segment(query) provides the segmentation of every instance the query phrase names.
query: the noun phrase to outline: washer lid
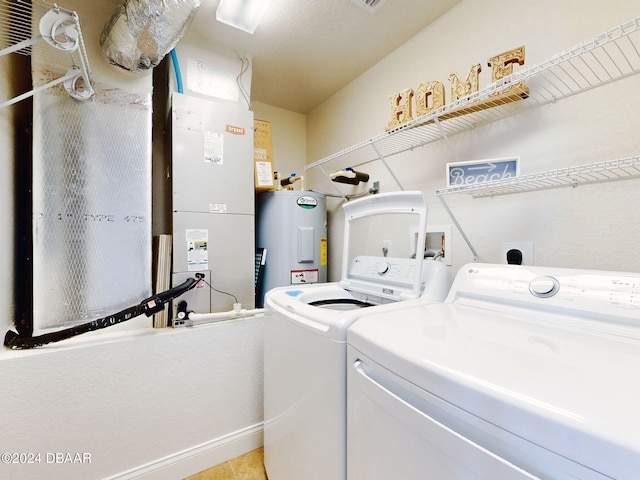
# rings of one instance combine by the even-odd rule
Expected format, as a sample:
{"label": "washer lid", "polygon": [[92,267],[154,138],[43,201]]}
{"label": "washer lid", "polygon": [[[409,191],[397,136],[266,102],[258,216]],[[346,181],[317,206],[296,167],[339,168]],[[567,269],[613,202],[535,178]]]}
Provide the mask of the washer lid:
{"label": "washer lid", "polygon": [[593,328],[589,323],[579,326],[581,320],[538,310],[511,308],[511,311],[492,311],[490,305],[478,307],[446,303],[412,307],[397,313],[375,314],[357,321],[348,332],[348,343],[364,355],[415,385],[472,414],[549,450],[613,478],[635,478],[640,470],[640,376],[636,373],[640,362],[640,341],[637,336]]}
{"label": "washer lid", "polygon": [[342,274],[341,286],[347,290],[373,296],[380,301],[395,301],[419,297],[421,292],[421,277],[426,230],[427,204],[423,193],[418,191],[403,191],[374,195],[346,203],[343,207],[345,217]]}

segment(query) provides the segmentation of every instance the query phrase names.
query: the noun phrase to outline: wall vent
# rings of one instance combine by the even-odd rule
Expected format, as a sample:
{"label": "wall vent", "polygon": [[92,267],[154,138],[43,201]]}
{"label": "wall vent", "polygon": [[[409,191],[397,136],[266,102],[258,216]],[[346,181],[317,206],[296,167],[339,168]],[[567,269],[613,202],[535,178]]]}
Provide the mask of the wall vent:
{"label": "wall vent", "polygon": [[372,14],[383,4],[387,1],[385,0],[351,0],[352,3],[362,8]]}

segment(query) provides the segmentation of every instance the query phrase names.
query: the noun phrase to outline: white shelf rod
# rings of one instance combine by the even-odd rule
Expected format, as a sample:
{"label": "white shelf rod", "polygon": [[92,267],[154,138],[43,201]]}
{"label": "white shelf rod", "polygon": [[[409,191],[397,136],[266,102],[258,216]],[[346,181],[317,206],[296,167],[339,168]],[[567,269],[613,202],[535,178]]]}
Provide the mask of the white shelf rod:
{"label": "white shelf rod", "polygon": [[43,40],[43,36],[39,35],[26,40],[22,41],[11,46],[0,50],[0,57],[13,53],[17,52],[23,49],[30,47]]}
{"label": "white shelf rod", "polygon": [[404,189],[397,177],[389,166],[386,160],[383,155],[381,155],[375,144],[376,143],[372,143],[372,147],[378,156],[378,157],[382,162],[387,169],[389,173],[392,177],[400,189],[400,190],[404,190]]}
{"label": "white shelf rod", "polygon": [[0,109],[4,108],[8,106],[19,102],[34,95],[39,92],[47,89],[58,84],[70,81],[78,76],[77,69],[72,69],[66,74],[59,78],[35,88],[27,92],[12,98],[0,104]]}
{"label": "white shelf rod", "polygon": [[478,255],[475,249],[451,210],[445,200],[443,196],[438,196],[444,208],[465,242],[472,253],[474,262],[478,262]]}
{"label": "white shelf rod", "polygon": [[436,116],[434,119],[435,123],[437,126],[440,133],[456,162],[459,162],[460,160],[453,146],[449,140],[447,135],[442,126],[438,118]]}

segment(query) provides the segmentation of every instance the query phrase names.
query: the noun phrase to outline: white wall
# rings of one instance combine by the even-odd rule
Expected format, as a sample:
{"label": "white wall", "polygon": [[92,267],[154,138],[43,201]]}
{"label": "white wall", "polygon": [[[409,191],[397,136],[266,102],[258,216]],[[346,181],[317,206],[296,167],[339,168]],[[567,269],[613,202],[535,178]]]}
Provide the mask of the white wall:
{"label": "white wall", "polygon": [[[258,317],[193,328],[153,330],[150,319],[141,318],[133,323],[139,327],[129,331],[113,331],[109,329],[31,351],[11,351],[0,348],[0,374],[5,382],[0,400],[0,442],[3,452],[40,454],[40,463],[2,465],[0,476],[14,479],[61,478],[71,479],[110,478],[182,478],[256,448],[262,445],[262,320]],[[2,310],[2,335],[13,323],[13,206],[12,110],[0,110],[0,146],[4,154],[0,159],[0,239],[4,254],[0,263],[0,303]],[[100,51],[99,40],[102,29],[120,0],[99,3],[67,0],[64,7],[78,11],[95,81],[142,95],[151,93],[151,72],[134,75],[107,64]],[[57,454],[90,453],[91,463],[62,465],[47,462]],[[11,73],[0,58],[0,96],[7,92]]]}
{"label": "white wall", "polygon": [[[101,333],[30,351],[3,351],[0,360],[0,369],[4,383],[0,402],[1,440],[3,452],[40,453],[40,463],[2,465],[2,478],[23,479],[76,479],[135,478],[172,479],[183,478],[258,447],[262,445],[262,317],[191,328],[138,331],[134,333]],[[59,464],[49,461],[52,453],[90,453],[91,463]]]}
{"label": "white wall", "polygon": [[[636,1],[616,0],[604,5],[601,1],[545,0],[530,2],[523,0],[464,1],[308,115],[308,164],[381,133],[389,120],[388,95],[406,88],[416,88],[423,81],[440,80],[448,87],[448,74],[454,72],[464,79],[472,65],[481,63],[480,89],[491,82],[491,73],[486,64],[488,58],[521,45],[526,47],[526,68],[639,15]],[[448,196],[447,201],[478,252],[480,261],[499,262],[502,241],[533,241],[535,264],[630,271],[640,271],[640,253],[635,246],[640,235],[640,226],[635,213],[640,206],[640,191],[635,180],[475,200],[465,196]],[[450,139],[461,160],[520,156],[522,174],[568,166],[626,157],[640,153],[636,132],[640,124],[640,74],[624,80],[457,135]],[[429,224],[452,223],[433,192],[445,186],[445,163],[455,160],[442,140],[411,152],[393,157],[388,161],[404,188],[423,190],[430,200]],[[329,205],[330,230],[330,279],[339,280],[342,230],[341,202],[334,200]],[[382,191],[397,190],[397,186],[379,161],[360,168],[371,174],[371,181],[380,181]],[[452,272],[473,259],[470,251],[454,227]],[[331,192],[332,187],[316,171],[307,173],[312,188]],[[346,167],[337,162],[325,166],[330,171]]]}

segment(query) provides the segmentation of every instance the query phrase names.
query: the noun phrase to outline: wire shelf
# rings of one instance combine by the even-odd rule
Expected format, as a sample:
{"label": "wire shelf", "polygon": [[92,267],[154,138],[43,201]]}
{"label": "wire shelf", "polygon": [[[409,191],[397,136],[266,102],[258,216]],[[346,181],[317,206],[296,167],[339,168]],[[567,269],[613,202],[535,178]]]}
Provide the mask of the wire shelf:
{"label": "wire shelf", "polygon": [[[355,167],[369,162],[386,158],[414,149],[487,123],[492,122],[535,107],[555,102],[562,99],[604,85],[640,72],[640,17],[638,17],[558,54],[541,63],[516,72],[468,96],[450,103],[428,114],[408,122],[397,129],[379,135],[321,159],[305,166],[305,170],[317,167],[333,160],[340,159],[344,165]],[[517,88],[521,83],[525,85],[525,89]]]}
{"label": "wire shelf", "polygon": [[486,197],[562,187],[576,187],[581,184],[585,184],[628,179],[640,176],[640,156],[634,156],[625,158],[589,164],[585,164],[498,180],[466,185],[456,185],[435,191],[437,196],[452,194],[467,194],[475,198]]}

